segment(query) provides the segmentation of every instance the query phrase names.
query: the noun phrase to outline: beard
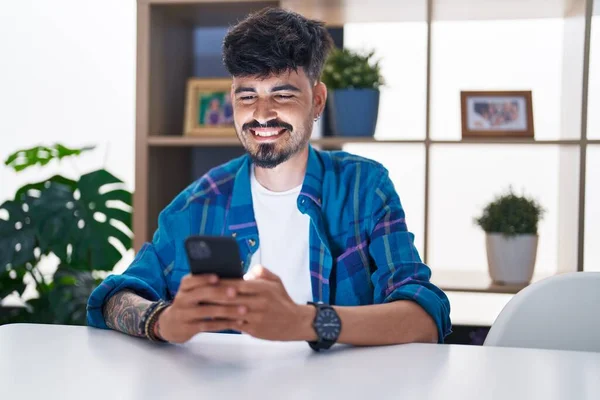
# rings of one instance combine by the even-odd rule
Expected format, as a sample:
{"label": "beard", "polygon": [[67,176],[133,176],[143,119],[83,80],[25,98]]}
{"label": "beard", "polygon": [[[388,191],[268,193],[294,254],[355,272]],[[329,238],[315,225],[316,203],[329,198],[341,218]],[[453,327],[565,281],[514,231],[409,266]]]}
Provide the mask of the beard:
{"label": "beard", "polygon": [[[300,128],[296,130],[292,125],[276,120],[271,120],[264,124],[260,124],[256,121],[242,125],[242,132],[237,133],[243,145],[257,167],[270,169],[274,168],[288,160],[303,149],[309,142],[312,129],[312,118]],[[286,130],[274,143],[259,143],[254,140],[253,133],[249,130],[256,127],[279,128]]]}

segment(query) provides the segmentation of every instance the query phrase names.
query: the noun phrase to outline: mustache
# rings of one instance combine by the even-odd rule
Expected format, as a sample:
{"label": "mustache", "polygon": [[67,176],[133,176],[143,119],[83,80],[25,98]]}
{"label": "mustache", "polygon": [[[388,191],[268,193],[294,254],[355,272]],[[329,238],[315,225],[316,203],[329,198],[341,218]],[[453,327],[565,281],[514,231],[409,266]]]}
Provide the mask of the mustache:
{"label": "mustache", "polygon": [[245,131],[249,129],[260,128],[278,128],[285,129],[291,132],[293,131],[293,127],[290,124],[274,119],[261,124],[258,121],[254,120],[251,122],[246,123],[242,125],[242,130]]}

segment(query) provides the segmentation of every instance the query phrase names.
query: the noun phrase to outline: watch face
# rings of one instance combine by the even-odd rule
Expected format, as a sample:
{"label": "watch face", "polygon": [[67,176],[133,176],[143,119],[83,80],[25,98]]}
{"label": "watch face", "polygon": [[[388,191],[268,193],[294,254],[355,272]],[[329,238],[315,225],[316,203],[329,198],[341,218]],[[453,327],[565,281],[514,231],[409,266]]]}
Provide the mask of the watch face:
{"label": "watch face", "polygon": [[341,328],[341,324],[339,318],[333,309],[321,309],[317,314],[314,324],[316,330],[318,334],[322,339],[329,340],[336,340],[339,336]]}

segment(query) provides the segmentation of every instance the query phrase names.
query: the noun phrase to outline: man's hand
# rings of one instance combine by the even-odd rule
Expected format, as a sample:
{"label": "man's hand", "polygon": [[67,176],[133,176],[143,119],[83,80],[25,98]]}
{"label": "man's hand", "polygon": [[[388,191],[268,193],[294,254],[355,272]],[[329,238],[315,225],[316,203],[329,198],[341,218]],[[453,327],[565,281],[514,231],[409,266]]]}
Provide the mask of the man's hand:
{"label": "man's hand", "polygon": [[223,280],[222,285],[234,288],[238,294],[235,299],[235,304],[247,308],[247,313],[243,316],[244,324],[235,328],[260,339],[283,341],[304,340],[317,340],[311,324],[315,314],[314,306],[298,305],[291,299],[279,277],[264,267],[258,266],[248,273],[245,281],[233,280]]}
{"label": "man's hand", "polygon": [[235,287],[221,285],[217,276],[213,275],[205,275],[199,276],[187,275],[182,280],[178,291],[172,304],[160,314],[155,330],[158,336],[169,342],[176,343],[184,343],[199,332],[212,332],[226,330],[240,330],[244,317],[247,312],[247,307],[243,305],[235,305],[234,300],[237,294]]}

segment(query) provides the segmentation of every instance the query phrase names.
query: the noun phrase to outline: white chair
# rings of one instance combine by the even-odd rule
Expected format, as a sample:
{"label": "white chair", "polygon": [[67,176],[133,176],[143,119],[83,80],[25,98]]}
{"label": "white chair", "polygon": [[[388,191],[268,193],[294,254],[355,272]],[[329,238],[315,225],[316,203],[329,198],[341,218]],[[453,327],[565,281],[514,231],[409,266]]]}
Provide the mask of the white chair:
{"label": "white chair", "polygon": [[504,308],[492,326],[484,342],[484,346],[516,347],[588,351],[600,352],[600,272],[577,272],[557,275],[532,284],[515,295]]}

